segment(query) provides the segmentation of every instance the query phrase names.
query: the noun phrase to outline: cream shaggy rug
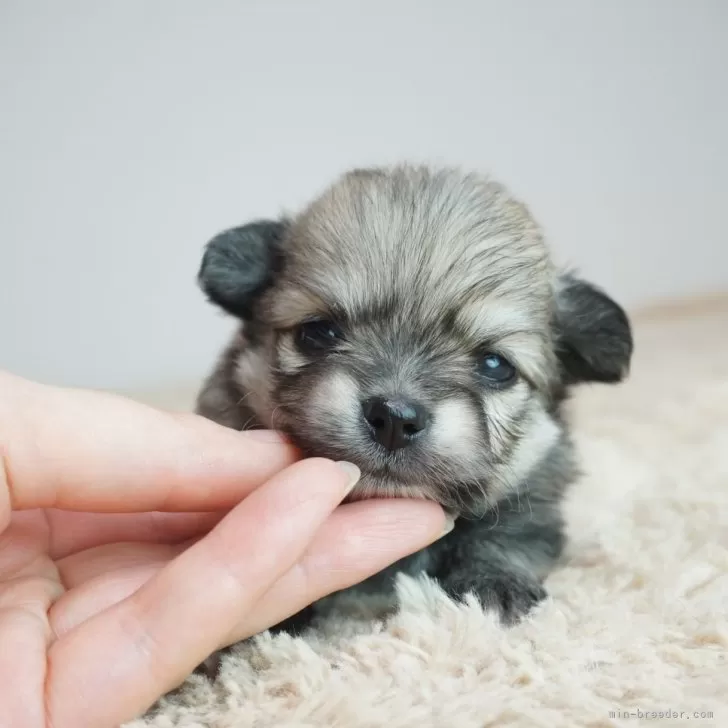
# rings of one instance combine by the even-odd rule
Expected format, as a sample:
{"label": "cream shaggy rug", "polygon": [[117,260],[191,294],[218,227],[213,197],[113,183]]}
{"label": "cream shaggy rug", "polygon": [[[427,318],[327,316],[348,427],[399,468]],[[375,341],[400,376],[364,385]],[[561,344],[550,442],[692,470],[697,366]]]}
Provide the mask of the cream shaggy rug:
{"label": "cream shaggy rug", "polygon": [[728,303],[719,300],[708,306],[637,317],[635,321],[636,349],[631,380],[621,388],[598,386],[580,391],[571,407],[585,473],[568,502],[571,543],[563,565],[547,580],[551,598],[526,622],[507,631],[474,603],[457,607],[430,581],[401,580],[398,611],[386,619],[368,624],[340,614],[305,639],[266,636],[227,659],[218,685],[194,676],[155,713],[129,724],[129,728],[321,728],[436,728],[632,726],[652,721],[661,725],[728,726]]}

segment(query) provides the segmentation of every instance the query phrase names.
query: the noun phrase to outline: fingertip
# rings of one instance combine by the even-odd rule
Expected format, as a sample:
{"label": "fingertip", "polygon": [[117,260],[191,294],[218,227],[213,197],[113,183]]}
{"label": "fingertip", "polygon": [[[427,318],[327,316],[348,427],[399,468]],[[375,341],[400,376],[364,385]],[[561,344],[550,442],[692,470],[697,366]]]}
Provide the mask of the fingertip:
{"label": "fingertip", "polygon": [[404,548],[409,544],[416,544],[416,548],[423,548],[448,534],[454,527],[454,521],[437,502],[425,499],[402,498],[392,499],[373,499],[369,501],[359,501],[358,503],[366,508],[369,503],[377,509],[377,524],[376,531],[381,535],[386,535],[391,538],[393,543]]}
{"label": "fingertip", "polygon": [[359,468],[349,463],[339,462],[323,457],[316,456],[303,459],[293,463],[272,479],[282,489],[281,493],[286,493],[285,499],[294,503],[319,503],[331,511],[340,504],[355,485],[360,476]]}
{"label": "fingertip", "polygon": [[438,539],[443,537],[450,533],[454,529],[456,520],[455,516],[447,512],[443,512],[444,518],[444,522],[443,527],[439,535],[438,534]]}
{"label": "fingertip", "polygon": [[439,504],[422,499],[388,498],[371,498],[344,504],[339,507],[329,527],[334,531],[339,531],[341,536],[348,535],[349,540],[356,543],[358,549],[391,550],[397,552],[402,550],[423,548],[436,541],[450,531],[452,526],[445,512]]}
{"label": "fingertip", "polygon": [[358,482],[361,476],[361,472],[358,466],[348,461],[338,461],[336,464],[344,473],[347,479],[347,494],[351,491]]}
{"label": "fingertip", "polygon": [[298,477],[315,477],[319,479],[324,478],[330,481],[332,480],[337,483],[345,484],[349,482],[349,475],[344,468],[339,467],[339,464],[334,460],[323,457],[316,456],[302,459],[293,465],[292,468]]}

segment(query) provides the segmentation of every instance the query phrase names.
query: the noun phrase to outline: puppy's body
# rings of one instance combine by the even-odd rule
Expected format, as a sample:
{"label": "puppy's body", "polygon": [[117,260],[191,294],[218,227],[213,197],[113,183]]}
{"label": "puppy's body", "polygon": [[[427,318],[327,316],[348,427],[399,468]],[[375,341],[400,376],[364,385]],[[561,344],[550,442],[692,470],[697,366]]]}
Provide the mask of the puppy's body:
{"label": "puppy's body", "polygon": [[[212,301],[241,320],[240,328],[200,393],[197,412],[231,428],[272,427],[285,431],[306,454],[353,461],[363,475],[351,498],[407,496],[434,499],[459,517],[451,534],[360,585],[359,590],[388,591],[397,571],[430,573],[456,598],[472,592],[511,623],[546,595],[541,583],[564,547],[560,502],[577,469],[560,408],[571,386],[582,381],[618,382],[628,369],[632,346],[629,323],[622,309],[594,286],[554,270],[539,229],[525,208],[494,181],[453,170],[403,166],[390,169],[356,170],[340,179],[296,218],[283,221],[260,221],[221,233],[208,244],[200,271],[200,283]],[[305,624],[309,611],[286,625],[292,629]]]}

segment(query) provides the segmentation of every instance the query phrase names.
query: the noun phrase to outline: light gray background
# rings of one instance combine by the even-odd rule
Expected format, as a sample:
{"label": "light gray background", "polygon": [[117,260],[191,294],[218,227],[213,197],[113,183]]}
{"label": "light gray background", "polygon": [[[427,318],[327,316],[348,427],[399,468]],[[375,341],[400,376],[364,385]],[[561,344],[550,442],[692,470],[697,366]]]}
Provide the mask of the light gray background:
{"label": "light gray background", "polygon": [[202,245],[223,226],[298,207],[347,166],[407,159],[455,163],[494,172],[529,203],[545,228],[560,262],[576,265],[630,306],[665,297],[728,289],[728,249],[725,232],[728,185],[728,3],[717,0],[531,0],[471,0],[143,1],[1,0],[0,13],[0,366],[52,383],[116,388],[172,386],[203,374],[231,325],[204,303],[193,282]]}

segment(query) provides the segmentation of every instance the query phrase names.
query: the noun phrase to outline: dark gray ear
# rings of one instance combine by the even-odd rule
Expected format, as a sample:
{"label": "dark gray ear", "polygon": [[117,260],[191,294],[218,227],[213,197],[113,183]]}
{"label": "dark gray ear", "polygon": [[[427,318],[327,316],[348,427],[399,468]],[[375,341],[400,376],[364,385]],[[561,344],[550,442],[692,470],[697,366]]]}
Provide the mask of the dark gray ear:
{"label": "dark gray ear", "polygon": [[207,243],[198,274],[199,285],[211,301],[232,315],[245,319],[251,315],[251,308],[256,296],[269,285],[278,267],[280,256],[280,243],[286,228],[282,221],[259,220],[220,233]]}
{"label": "dark gray ear", "polygon": [[617,383],[628,375],[633,348],[633,339],[629,320],[623,308],[600,289],[570,274],[565,274],[559,277],[556,288],[555,329],[557,354],[565,374],[567,383],[590,382]]}

